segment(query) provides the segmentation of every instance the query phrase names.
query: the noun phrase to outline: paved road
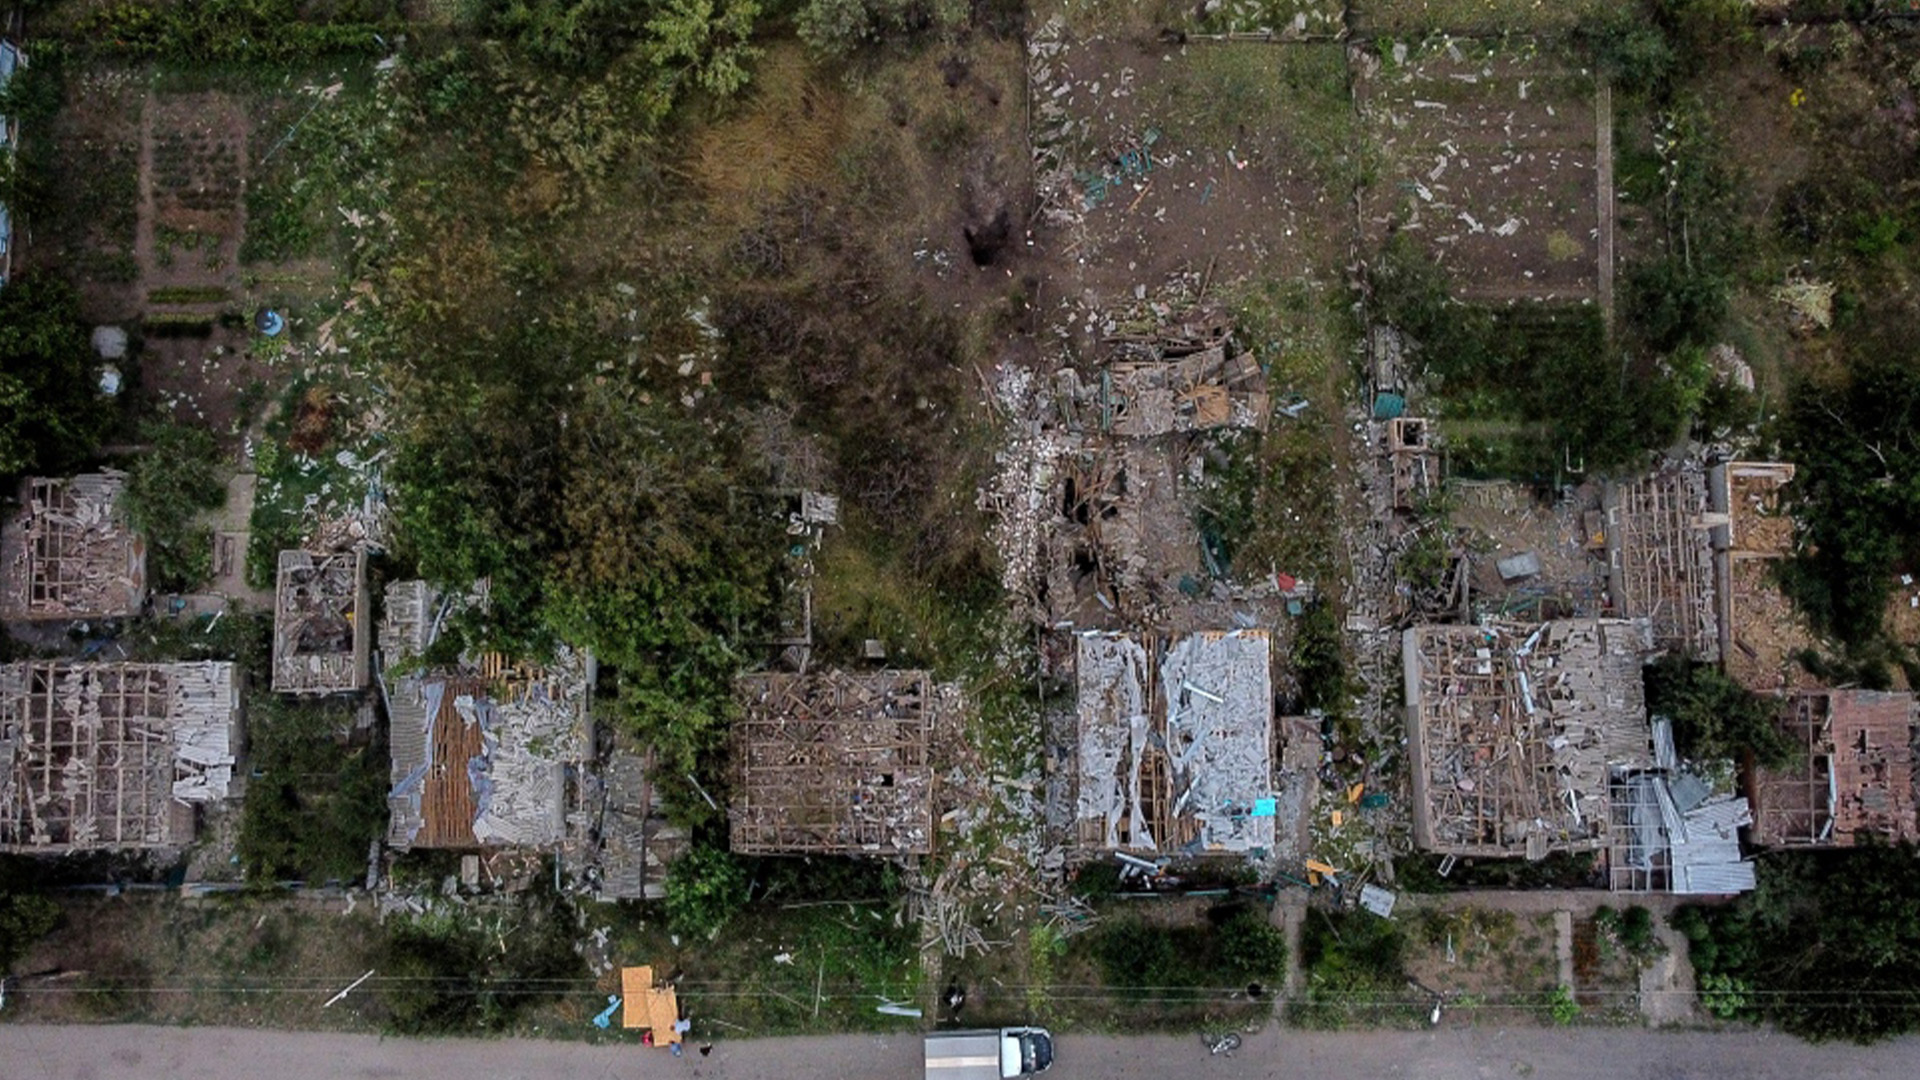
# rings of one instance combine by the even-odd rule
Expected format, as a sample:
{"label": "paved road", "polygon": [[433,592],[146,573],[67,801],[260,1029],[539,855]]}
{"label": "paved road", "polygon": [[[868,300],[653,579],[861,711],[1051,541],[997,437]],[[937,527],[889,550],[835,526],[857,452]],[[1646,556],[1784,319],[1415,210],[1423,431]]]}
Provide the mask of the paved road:
{"label": "paved road", "polygon": [[[921,1069],[917,1039],[865,1037],[773,1039],[719,1044],[711,1057],[674,1059],[663,1051],[526,1040],[387,1041],[367,1036],[230,1029],[0,1025],[0,1078],[7,1080],[599,1080],[692,1080],[916,1080]],[[1527,1030],[1463,1030],[1416,1033],[1384,1032],[1328,1034],[1270,1030],[1250,1038],[1234,1058],[1209,1058],[1197,1037],[1062,1037],[1050,1080],[1241,1080],[1297,1077],[1306,1080],[1505,1080],[1909,1080],[1920,1075],[1920,1038],[1874,1047],[1812,1047],[1780,1035],[1673,1033],[1639,1029]]]}

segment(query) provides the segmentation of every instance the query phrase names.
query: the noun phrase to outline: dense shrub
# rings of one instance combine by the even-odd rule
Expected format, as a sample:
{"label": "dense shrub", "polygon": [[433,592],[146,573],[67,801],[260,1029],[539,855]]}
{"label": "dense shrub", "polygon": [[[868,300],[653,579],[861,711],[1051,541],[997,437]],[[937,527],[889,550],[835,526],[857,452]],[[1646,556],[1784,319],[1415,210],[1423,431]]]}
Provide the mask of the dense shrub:
{"label": "dense shrub", "polygon": [[1275,982],[1284,974],[1287,956],[1284,934],[1272,925],[1265,910],[1244,904],[1222,904],[1207,912],[1207,925],[1166,925],[1137,917],[1122,917],[1105,922],[1091,936],[1091,954],[1099,967],[1106,986],[1155,991],[1184,991],[1198,994],[1233,990],[1252,982]]}
{"label": "dense shrub", "polygon": [[0,979],[10,974],[13,966],[35,942],[53,929],[59,918],[59,908],[44,896],[0,890]]}
{"label": "dense shrub", "polygon": [[396,3],[364,0],[322,5],[295,0],[187,0],[169,5],[122,0],[90,11],[75,26],[75,41],[82,47],[115,54],[185,61],[304,62],[339,54],[384,52],[403,26]]}
{"label": "dense shrub", "polygon": [[1398,328],[1411,339],[1415,372],[1439,403],[1441,419],[1464,421],[1470,431],[1498,433],[1451,438],[1454,471],[1467,475],[1496,475],[1547,483],[1569,464],[1593,473],[1637,467],[1646,451],[1667,446],[1690,421],[1698,371],[1610,350],[1598,311],[1588,308],[1524,308],[1496,311],[1454,300],[1442,269],[1402,236],[1391,243],[1371,267],[1372,318]]}
{"label": "dense shrub", "polygon": [[1355,1022],[1381,1023],[1404,1019],[1413,1012],[1406,993],[1405,940],[1398,923],[1365,913],[1333,912],[1313,908],[1301,929],[1301,964],[1305,979],[1305,995],[1289,1005],[1289,1019],[1308,1027],[1335,1027]]}
{"label": "dense shrub", "polygon": [[386,822],[387,760],[382,746],[343,747],[340,737],[350,724],[352,715],[344,706],[297,703],[268,693],[249,696],[247,707],[250,759],[254,773],[243,802],[237,853],[247,878],[261,884],[287,879],[321,882],[332,880],[354,882],[364,877],[370,842],[382,835]]}

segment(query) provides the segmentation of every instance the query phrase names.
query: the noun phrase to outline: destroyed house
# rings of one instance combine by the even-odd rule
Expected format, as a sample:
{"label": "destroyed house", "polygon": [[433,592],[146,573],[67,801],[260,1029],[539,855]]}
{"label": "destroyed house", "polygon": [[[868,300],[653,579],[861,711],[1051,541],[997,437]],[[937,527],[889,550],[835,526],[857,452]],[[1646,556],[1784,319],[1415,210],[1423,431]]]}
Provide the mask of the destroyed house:
{"label": "destroyed house", "polygon": [[763,673],[740,676],[735,685],[743,716],[732,725],[732,798],[729,820],[732,851],[744,854],[928,855],[932,850],[934,774],[927,754],[937,715],[934,684],[926,671],[888,671],[865,673],[834,671],[812,674]]}
{"label": "destroyed house", "polygon": [[1416,510],[1440,489],[1440,466],[1436,432],[1426,418],[1396,417],[1387,422],[1387,447],[1392,489],[1392,506],[1398,510]]}
{"label": "destroyed house", "polygon": [[1773,577],[1773,569],[1793,551],[1795,527],[1784,503],[1786,488],[1796,474],[1793,464],[1734,462],[1717,465],[1710,472],[1712,507],[1718,519],[1713,532],[1720,655],[1728,675],[1745,687],[1764,694],[1803,684],[1791,654],[1813,643],[1800,617]]}
{"label": "destroyed house", "polygon": [[1709,510],[1708,477],[1702,469],[1693,466],[1671,468],[1624,485],[1608,483],[1603,490],[1602,504],[1610,590],[1617,613],[1626,618],[1645,618],[1651,623],[1655,646],[1710,663],[1719,661],[1718,611],[1715,599],[1712,530],[1725,519]]}
{"label": "destroyed house", "polygon": [[272,690],[283,693],[319,695],[357,691],[368,685],[371,621],[364,548],[358,546],[321,553],[296,549],[279,552],[272,657]]}
{"label": "destroyed house", "polygon": [[108,471],[62,479],[32,478],[23,485],[20,512],[0,530],[0,618],[26,621],[122,617],[138,613],[147,601],[145,540],[131,530],[119,505],[127,474]]}
{"label": "destroyed house", "polygon": [[196,806],[227,798],[240,737],[239,702],[234,664],[223,662],[156,664],[35,661],[0,665],[0,852],[45,853],[176,847],[194,839]]}
{"label": "destroyed house", "polygon": [[1867,838],[1893,842],[1920,839],[1914,791],[1913,742],[1916,726],[1916,700],[1914,694],[1852,690],[1801,691],[1784,698],[1780,723],[1796,758],[1791,767],[1754,769],[1748,785],[1754,804],[1753,841],[1764,847],[1809,847],[1852,846]]}
{"label": "destroyed house", "polygon": [[1533,624],[1494,622],[1484,626],[1418,626],[1403,633],[1403,656],[1415,840],[1425,850],[1463,856],[1542,858],[1553,852],[1598,851],[1607,845],[1610,770],[1650,765],[1651,749],[1640,667],[1652,647],[1645,621],[1579,619]]}
{"label": "destroyed house", "polygon": [[1192,634],[1162,647],[1122,633],[1088,632],[1078,635],[1076,662],[1078,755],[1074,799],[1078,845],[1093,851],[1250,854],[1270,849],[1275,837],[1273,719],[1268,632],[1244,629]]}
{"label": "destroyed house", "polygon": [[1164,449],[1138,444],[1082,446],[1060,454],[1050,501],[1059,512],[1050,519],[1040,550],[1046,576],[1037,591],[1048,622],[1069,621],[1097,625],[1105,613],[1133,614],[1151,606],[1159,593],[1155,538],[1190,526],[1190,519],[1178,514],[1181,498],[1176,462]]}
{"label": "destroyed house", "polygon": [[688,848],[691,839],[686,829],[669,821],[658,785],[654,781],[655,760],[651,751],[639,753],[617,747],[598,774],[599,798],[593,802],[592,828],[599,841],[596,863],[595,893],[600,900],[659,899],[665,895],[665,878],[668,865]]}
{"label": "destroyed house", "polygon": [[594,748],[589,708],[593,669],[592,658],[562,648],[552,665],[511,664],[497,656],[484,657],[472,669],[404,675],[384,682],[390,729],[391,774],[388,845],[400,851],[422,848],[467,850],[501,846],[552,847],[566,839],[570,817],[582,801],[576,780]]}
{"label": "destroyed house", "polygon": [[1265,429],[1272,414],[1264,374],[1251,352],[1239,348],[1233,340],[1231,320],[1215,309],[1199,309],[1148,334],[1124,335],[1107,338],[1114,351],[1103,368],[1085,379],[1070,367],[1056,373],[1055,395],[1069,429],[1136,438],[1232,427]]}
{"label": "destroyed house", "polygon": [[1671,722],[1661,717],[1652,721],[1654,767],[1615,770],[1610,791],[1613,837],[1607,862],[1610,889],[1625,892],[1664,892],[1682,895],[1729,895],[1750,891],[1756,887],[1755,865],[1743,855],[1739,832],[1754,823],[1748,799],[1715,792],[1713,784],[1681,765],[1675,748]]}

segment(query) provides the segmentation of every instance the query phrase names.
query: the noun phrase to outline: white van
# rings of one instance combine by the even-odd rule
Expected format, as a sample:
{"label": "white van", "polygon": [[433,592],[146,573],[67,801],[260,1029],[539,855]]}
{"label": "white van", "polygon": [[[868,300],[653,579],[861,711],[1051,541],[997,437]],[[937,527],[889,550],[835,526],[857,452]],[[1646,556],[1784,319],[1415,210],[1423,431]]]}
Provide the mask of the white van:
{"label": "white van", "polygon": [[925,1039],[925,1080],[1005,1080],[1040,1073],[1051,1066],[1053,1058],[1052,1036],[1045,1029],[1024,1027],[986,1030],[929,1033]]}

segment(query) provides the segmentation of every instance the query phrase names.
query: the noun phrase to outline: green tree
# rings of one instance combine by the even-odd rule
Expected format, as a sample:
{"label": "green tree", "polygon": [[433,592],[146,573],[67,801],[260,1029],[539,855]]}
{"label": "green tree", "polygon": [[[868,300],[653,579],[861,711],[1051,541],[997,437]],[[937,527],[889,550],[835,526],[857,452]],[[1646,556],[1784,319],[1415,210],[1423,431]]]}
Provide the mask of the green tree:
{"label": "green tree", "polygon": [[702,939],[712,938],[744,907],[748,896],[748,879],[743,865],[730,853],[717,847],[697,844],[669,865],[664,885],[664,905],[669,922],[676,932]]}
{"label": "green tree", "polygon": [[1783,580],[1791,595],[1819,626],[1852,645],[1878,636],[1896,564],[1920,562],[1920,371],[1908,313],[1894,307],[1872,320],[1870,329],[1853,343],[1845,375],[1806,379],[1793,390],[1782,425],[1784,458],[1797,464],[1796,478],[1787,490],[1803,532],[1803,547]]}
{"label": "green tree", "polygon": [[1570,35],[1572,43],[1597,72],[1612,82],[1622,93],[1640,95],[1663,89],[1676,66],[1674,48],[1662,26],[1649,18],[1644,6],[1631,3],[1617,3],[1586,9]]}
{"label": "green tree", "polygon": [[[958,0],[808,0],[795,17],[796,34],[812,49],[829,56],[844,57],[887,38],[907,38],[933,30],[956,31],[973,18],[972,5]],[[981,12],[991,22],[993,12]]]}
{"label": "green tree", "polygon": [[220,449],[212,433],[204,428],[154,420],[141,427],[146,450],[131,463],[122,503],[134,527],[145,536],[148,546],[150,576],[156,588],[165,591],[187,591],[201,584],[211,573],[213,537],[211,527],[195,522],[201,512],[216,509],[225,502],[225,488],[220,475]]}
{"label": "green tree", "polygon": [[1698,663],[1669,654],[1643,670],[1648,711],[1672,720],[1676,745],[1684,755],[1697,758],[1738,758],[1750,750],[1763,765],[1779,767],[1791,763],[1794,751],[1781,732],[1776,703],[1747,690],[1714,665]]}
{"label": "green tree", "polygon": [[1708,1007],[1721,1016],[1750,1010],[1791,1033],[1814,1041],[1839,1040],[1867,1043],[1920,1030],[1920,855],[1910,843],[1897,846],[1872,845],[1847,851],[1785,854],[1760,861],[1758,888],[1731,906],[1684,910],[1675,920],[1675,927],[1688,936]]}
{"label": "green tree", "polygon": [[0,288],[0,477],[33,471],[64,472],[86,458],[103,434],[112,416],[106,400],[100,393],[98,364],[79,314],[77,293],[67,284],[44,274],[26,272]]}
{"label": "green tree", "polygon": [[648,48],[655,64],[676,79],[687,76],[700,88],[719,97],[729,97],[744,87],[751,77],[747,66],[762,51],[751,44],[751,36],[760,11],[758,0],[665,0],[645,25],[651,36]]}
{"label": "green tree", "polygon": [[643,25],[655,5],[654,0],[472,0],[468,7],[468,17],[483,36],[512,42],[534,59],[566,68],[598,67],[611,60],[640,38]]}

